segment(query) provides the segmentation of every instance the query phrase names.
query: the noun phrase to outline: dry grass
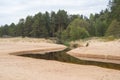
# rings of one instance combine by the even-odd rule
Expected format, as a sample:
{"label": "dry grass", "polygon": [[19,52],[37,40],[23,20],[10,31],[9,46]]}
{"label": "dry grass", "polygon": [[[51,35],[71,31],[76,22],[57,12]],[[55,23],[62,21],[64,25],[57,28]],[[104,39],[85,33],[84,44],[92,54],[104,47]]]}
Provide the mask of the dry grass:
{"label": "dry grass", "polygon": [[37,43],[41,42],[54,43],[56,42],[53,40],[42,38],[30,38],[26,37],[24,38],[20,37],[16,37],[14,38],[0,38],[0,42],[31,42],[35,43],[39,42]]}
{"label": "dry grass", "polygon": [[68,44],[70,44],[70,47],[71,49],[79,47],[83,47],[85,43],[81,40],[77,41],[72,41]]}
{"label": "dry grass", "polygon": [[79,47],[85,47],[87,43],[92,44],[100,42],[108,42],[115,41],[120,42],[120,39],[114,39],[110,37],[111,38],[103,38],[93,37],[91,38],[83,39],[69,42],[69,45],[71,49]]}

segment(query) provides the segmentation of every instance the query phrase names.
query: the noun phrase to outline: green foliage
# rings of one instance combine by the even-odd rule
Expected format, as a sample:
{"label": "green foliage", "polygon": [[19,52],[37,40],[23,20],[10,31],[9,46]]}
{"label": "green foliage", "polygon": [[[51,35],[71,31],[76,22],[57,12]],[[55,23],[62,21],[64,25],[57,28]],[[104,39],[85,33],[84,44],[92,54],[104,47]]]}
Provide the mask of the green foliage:
{"label": "green foliage", "polygon": [[46,37],[44,38],[51,37],[57,37],[59,43],[60,42],[68,41],[72,40],[81,39],[91,36],[93,37],[95,36],[102,37],[106,35],[107,36],[111,36],[120,37],[120,0],[110,0],[109,5],[109,9],[102,10],[99,14],[94,14],[96,15],[91,14],[89,18],[86,17],[82,15],[78,15],[74,14],[69,16],[65,10],[60,10],[57,12],[52,11],[51,13],[47,12],[47,11],[44,13],[39,12],[34,16],[27,16],[25,20],[24,19],[20,19],[18,24],[14,25],[16,24],[13,23],[9,25],[6,24],[6,25],[0,27],[0,35],[1,37],[5,35],[16,37],[16,36],[29,37],[38,37],[36,38],[42,37]]}
{"label": "green foliage", "polygon": [[[47,30],[47,27],[49,27],[49,26],[47,26],[47,24],[46,23],[47,21],[46,21],[46,15],[45,14],[39,13],[35,15],[33,20],[34,20],[33,24],[32,24],[32,30],[31,33],[30,33],[32,37],[38,37],[39,38],[39,37],[45,37],[48,36],[48,30]],[[47,27],[46,27],[47,26]]]}
{"label": "green foliage", "polygon": [[111,11],[109,16],[112,22],[113,19],[117,19],[115,20],[120,21],[120,0],[113,0],[109,2],[109,4]]}
{"label": "green foliage", "polygon": [[32,26],[33,22],[33,17],[31,16],[27,16],[26,20],[24,26],[25,24],[24,31],[25,36],[30,37],[31,37]]}
{"label": "green foliage", "polygon": [[56,13],[52,11],[50,17],[50,36],[53,37],[55,36],[56,28]]}
{"label": "green foliage", "polygon": [[120,37],[120,0],[110,0],[109,3],[109,7],[110,11],[108,15],[108,28],[106,32],[106,36],[109,36]]}
{"label": "green foliage", "polygon": [[2,37],[3,33],[3,29],[4,28],[0,27],[0,37]]}
{"label": "green foliage", "polygon": [[107,9],[105,11],[101,11],[100,14],[94,14],[96,15],[91,14],[90,17],[89,21],[90,25],[89,30],[88,28],[88,32],[90,33],[90,36],[100,36],[100,37],[105,35],[105,33],[108,27],[108,13],[109,13]]}
{"label": "green foliage", "polygon": [[120,22],[116,21],[118,20],[113,20],[108,29],[106,33],[106,36],[111,36],[120,37]]}
{"label": "green foliage", "polygon": [[96,34],[95,32],[96,36],[104,36],[106,31],[106,22],[99,19],[97,19],[95,24],[96,30]]}
{"label": "green foliage", "polygon": [[20,19],[18,25],[17,23],[16,33],[17,31],[16,35],[19,36],[25,37],[24,32],[24,26],[25,20],[24,19]]}
{"label": "green foliage", "polygon": [[86,28],[81,28],[79,27],[75,28],[71,27],[70,35],[70,39],[73,40],[81,39],[85,38],[89,36],[88,32],[84,29]]}
{"label": "green foliage", "polygon": [[70,45],[69,41],[64,41],[63,44],[68,47],[70,46]]}
{"label": "green foliage", "polygon": [[16,30],[16,26],[13,22],[9,27],[8,29],[9,33],[9,35],[14,36],[16,36],[16,32],[15,28]]}
{"label": "green foliage", "polygon": [[62,33],[61,37],[63,42],[69,38],[70,37],[68,32],[67,32],[65,29]]}
{"label": "green foliage", "polygon": [[70,23],[66,30],[64,32],[63,30],[62,36],[63,40],[73,40],[80,39],[83,38],[81,39],[88,37],[89,35],[88,31],[85,29],[89,26],[87,22],[81,19],[78,18],[76,19]]}
{"label": "green foliage", "polygon": [[56,36],[60,39],[61,39],[61,35],[63,30],[67,28],[68,24],[68,20],[69,22],[67,12],[63,10],[59,10],[56,15]]}

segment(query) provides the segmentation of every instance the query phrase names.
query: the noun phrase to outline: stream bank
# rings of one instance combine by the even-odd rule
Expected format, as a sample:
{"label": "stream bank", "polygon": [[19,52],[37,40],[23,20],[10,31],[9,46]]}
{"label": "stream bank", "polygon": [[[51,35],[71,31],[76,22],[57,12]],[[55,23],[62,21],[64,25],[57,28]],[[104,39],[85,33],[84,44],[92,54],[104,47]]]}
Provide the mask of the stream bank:
{"label": "stream bank", "polygon": [[68,48],[62,51],[53,52],[49,52],[44,54],[40,54],[36,53],[37,54],[33,53],[35,54],[29,53],[24,54],[20,55],[16,55],[18,56],[27,57],[38,59],[53,60],[59,61],[62,62],[70,63],[84,65],[92,65],[101,67],[106,68],[120,70],[120,64],[112,63],[102,62],[96,61],[82,60],[74,57],[66,53],[67,52],[71,49]]}

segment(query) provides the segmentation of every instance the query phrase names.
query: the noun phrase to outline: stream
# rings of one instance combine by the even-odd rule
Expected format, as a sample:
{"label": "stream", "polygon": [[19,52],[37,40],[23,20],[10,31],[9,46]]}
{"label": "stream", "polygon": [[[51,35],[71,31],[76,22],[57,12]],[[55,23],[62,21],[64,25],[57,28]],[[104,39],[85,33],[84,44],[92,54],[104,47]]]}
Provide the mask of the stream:
{"label": "stream", "polygon": [[71,49],[64,49],[66,50],[55,52],[51,52],[43,54],[39,54],[35,53],[37,54],[28,53],[20,55],[16,55],[18,56],[27,57],[38,59],[53,60],[59,61],[62,62],[70,63],[84,65],[92,65],[101,67],[106,68],[120,70],[120,64],[112,63],[102,62],[96,61],[82,60],[74,57],[66,53],[66,52],[70,50]]}

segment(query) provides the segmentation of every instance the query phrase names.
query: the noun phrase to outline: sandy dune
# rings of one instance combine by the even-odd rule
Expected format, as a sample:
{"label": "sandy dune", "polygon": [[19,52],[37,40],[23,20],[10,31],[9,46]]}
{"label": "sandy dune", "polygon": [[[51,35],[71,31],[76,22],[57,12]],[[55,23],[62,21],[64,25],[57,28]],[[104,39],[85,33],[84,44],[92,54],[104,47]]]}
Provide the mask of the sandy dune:
{"label": "sandy dune", "polygon": [[51,52],[55,51],[64,50],[66,47],[62,45],[58,45],[49,43],[46,43],[42,42],[44,43],[39,42],[41,43],[37,43],[23,42],[1,42],[0,45],[0,50],[2,54],[9,54],[7,53],[14,54],[22,54],[32,52],[32,53],[36,53],[43,52],[41,53],[48,52],[53,51]]}
{"label": "sandy dune", "polygon": [[11,55],[8,54],[10,53],[14,53],[22,51],[26,51],[44,49],[44,51],[50,51],[50,49],[54,50],[56,49],[58,50],[65,49],[65,46],[55,44],[47,43],[41,43],[19,42],[0,42],[0,80],[120,80],[120,71],[118,70],[108,69],[95,66],[78,65],[74,64],[65,63],[54,61],[48,60],[36,59],[24,57],[17,56]]}
{"label": "sandy dune", "polygon": [[75,57],[82,59],[84,59],[96,61],[109,62],[116,63],[120,64],[120,41],[116,41],[104,42],[93,41],[91,42],[90,43],[88,47],[80,47],[72,50],[67,53]]}

